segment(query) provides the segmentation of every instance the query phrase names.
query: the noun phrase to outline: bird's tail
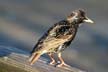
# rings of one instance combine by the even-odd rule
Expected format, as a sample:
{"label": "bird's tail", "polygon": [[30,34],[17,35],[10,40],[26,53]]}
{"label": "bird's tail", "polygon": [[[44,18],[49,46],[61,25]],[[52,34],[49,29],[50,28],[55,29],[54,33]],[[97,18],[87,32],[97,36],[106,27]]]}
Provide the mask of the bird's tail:
{"label": "bird's tail", "polygon": [[40,53],[33,53],[29,59],[30,65],[33,65],[35,61],[36,62],[38,60],[41,55]]}

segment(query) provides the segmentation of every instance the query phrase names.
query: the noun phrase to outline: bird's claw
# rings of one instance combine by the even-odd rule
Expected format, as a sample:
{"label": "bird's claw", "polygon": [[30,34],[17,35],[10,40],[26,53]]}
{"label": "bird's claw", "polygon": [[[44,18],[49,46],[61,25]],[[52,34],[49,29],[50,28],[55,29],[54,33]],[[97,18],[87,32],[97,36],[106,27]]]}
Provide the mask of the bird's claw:
{"label": "bird's claw", "polygon": [[48,64],[51,65],[55,65],[57,63],[54,61],[52,61]]}
{"label": "bird's claw", "polygon": [[60,63],[62,64],[59,64],[55,67],[71,67],[71,66],[65,63]]}

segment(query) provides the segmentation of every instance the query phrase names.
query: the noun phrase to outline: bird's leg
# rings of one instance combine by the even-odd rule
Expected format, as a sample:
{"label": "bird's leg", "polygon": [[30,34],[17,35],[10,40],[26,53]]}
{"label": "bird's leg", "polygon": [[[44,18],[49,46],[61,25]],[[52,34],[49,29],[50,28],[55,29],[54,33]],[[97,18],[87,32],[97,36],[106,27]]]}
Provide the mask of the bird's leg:
{"label": "bird's leg", "polygon": [[54,58],[52,53],[48,53],[49,56],[51,60],[49,64],[52,65],[56,64],[56,62]]}
{"label": "bird's leg", "polygon": [[57,67],[64,67],[62,66],[70,67],[70,65],[66,64],[63,59],[60,52],[59,54],[58,52],[58,57],[60,61],[60,64],[57,65]]}
{"label": "bird's leg", "polygon": [[35,53],[34,53],[30,56],[29,61],[30,63],[35,55]]}

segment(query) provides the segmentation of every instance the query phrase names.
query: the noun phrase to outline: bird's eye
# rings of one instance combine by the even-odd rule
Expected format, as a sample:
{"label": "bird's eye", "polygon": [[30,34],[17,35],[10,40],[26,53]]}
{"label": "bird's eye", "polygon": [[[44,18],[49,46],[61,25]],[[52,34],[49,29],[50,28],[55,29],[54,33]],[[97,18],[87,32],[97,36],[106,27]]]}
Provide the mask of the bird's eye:
{"label": "bird's eye", "polygon": [[74,12],[73,14],[72,12],[70,16],[74,16]]}

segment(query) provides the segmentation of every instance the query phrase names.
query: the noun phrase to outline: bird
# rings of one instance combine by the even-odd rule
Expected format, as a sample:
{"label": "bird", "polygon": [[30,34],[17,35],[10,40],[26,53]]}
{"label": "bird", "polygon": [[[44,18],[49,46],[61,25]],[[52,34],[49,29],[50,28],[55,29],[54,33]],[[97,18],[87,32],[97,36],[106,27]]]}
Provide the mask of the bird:
{"label": "bird", "polygon": [[32,51],[31,52],[30,58],[29,59],[30,65],[32,65],[39,59],[41,55],[45,54],[49,54],[47,55],[49,56],[51,61],[50,62],[49,64],[52,65],[56,64],[56,60],[55,60],[53,55],[56,54],[57,54],[57,56],[59,60],[60,63],[56,65],[58,66],[56,67],[71,66],[67,64],[66,64],[62,57],[62,53],[71,43],[75,38],[77,32],[79,27],[81,27],[79,26],[83,24],[81,23],[88,23],[93,24],[94,22],[94,21],[87,17],[87,16],[84,10],[82,9],[78,9],[73,11],[66,17],[66,18],[56,23],[52,26],[49,29],[38,41],[35,45]]}

